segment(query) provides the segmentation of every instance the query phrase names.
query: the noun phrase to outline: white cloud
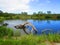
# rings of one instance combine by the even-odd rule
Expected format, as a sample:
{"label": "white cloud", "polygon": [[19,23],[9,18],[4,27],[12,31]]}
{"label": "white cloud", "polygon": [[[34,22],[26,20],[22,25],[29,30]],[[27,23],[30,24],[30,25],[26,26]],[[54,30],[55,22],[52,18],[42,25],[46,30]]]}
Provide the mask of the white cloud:
{"label": "white cloud", "polygon": [[26,12],[30,11],[30,7],[29,4],[31,0],[0,0],[0,7],[2,7],[2,10],[6,12],[8,11],[9,12],[14,12],[16,10],[20,10],[22,13],[22,11],[26,11]]}

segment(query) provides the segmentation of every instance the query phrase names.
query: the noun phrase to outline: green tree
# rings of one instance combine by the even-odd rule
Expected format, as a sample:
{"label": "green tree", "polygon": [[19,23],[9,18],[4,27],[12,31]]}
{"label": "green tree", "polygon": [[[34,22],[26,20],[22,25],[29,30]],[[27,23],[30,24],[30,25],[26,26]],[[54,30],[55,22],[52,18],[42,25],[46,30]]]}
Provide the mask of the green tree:
{"label": "green tree", "polygon": [[47,11],[47,14],[51,14],[51,11]]}
{"label": "green tree", "polygon": [[33,15],[36,15],[36,12],[33,12]]}
{"label": "green tree", "polygon": [[38,14],[43,14],[43,12],[41,11],[39,11]]}
{"label": "green tree", "polygon": [[21,12],[21,15],[27,15],[27,12]]}
{"label": "green tree", "polygon": [[0,10],[0,13],[2,13],[4,12]]}

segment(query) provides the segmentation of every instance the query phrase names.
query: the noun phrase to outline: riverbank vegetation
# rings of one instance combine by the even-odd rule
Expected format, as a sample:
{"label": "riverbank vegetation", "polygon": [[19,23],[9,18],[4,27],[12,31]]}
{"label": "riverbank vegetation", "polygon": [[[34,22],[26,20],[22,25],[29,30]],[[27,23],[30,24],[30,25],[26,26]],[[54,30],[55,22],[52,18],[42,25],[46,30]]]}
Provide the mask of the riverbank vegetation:
{"label": "riverbank vegetation", "polygon": [[7,37],[12,36],[13,36],[13,30],[10,28],[8,28],[4,26],[0,26],[0,37],[9,36]]}
{"label": "riverbank vegetation", "polygon": [[[7,27],[5,26],[0,26],[0,45],[48,45],[46,44],[46,41],[48,44],[51,43],[52,45],[55,45],[53,43],[56,43],[57,42],[57,43],[60,43],[60,34],[59,33],[54,33],[54,34],[52,34],[50,33],[47,35],[45,33],[43,33],[39,35],[33,35],[33,34],[30,34],[30,35],[22,35],[20,34],[20,30],[15,30]],[[42,12],[35,13],[35,12],[33,14],[30,15],[30,14],[27,14],[26,12],[23,12],[21,14],[14,14],[14,13],[4,13],[4,12],[0,11],[0,22],[4,21],[4,20],[15,20],[15,19],[20,19],[20,20],[27,20],[27,19],[51,20],[52,19],[52,20],[57,20],[57,19],[60,20],[60,14],[51,14],[51,11],[47,11],[47,13],[42,13]],[[49,43],[48,42],[49,42]]]}
{"label": "riverbank vegetation", "polygon": [[55,20],[60,19],[60,14],[55,14],[53,13],[52,15],[51,11],[47,11],[47,13],[44,13],[40,11],[38,13],[34,12],[33,14],[29,14],[26,12],[22,12],[19,14],[9,13],[5,13],[2,11],[0,11],[0,21],[7,20],[11,19],[9,20],[14,19],[19,19],[23,20],[32,19],[37,19],[44,20],[42,19],[47,20],[45,19],[49,20],[50,19]]}
{"label": "riverbank vegetation", "polygon": [[31,34],[29,35],[19,35],[19,30],[16,30],[15,34],[16,32],[16,36],[14,33],[13,29],[5,27],[6,26],[0,26],[0,45],[47,45],[46,42],[46,40],[48,44],[48,42],[52,44],[53,43],[57,43],[55,42],[60,43],[60,34],[58,33],[53,34],[49,33],[48,35],[44,34],[36,35]]}

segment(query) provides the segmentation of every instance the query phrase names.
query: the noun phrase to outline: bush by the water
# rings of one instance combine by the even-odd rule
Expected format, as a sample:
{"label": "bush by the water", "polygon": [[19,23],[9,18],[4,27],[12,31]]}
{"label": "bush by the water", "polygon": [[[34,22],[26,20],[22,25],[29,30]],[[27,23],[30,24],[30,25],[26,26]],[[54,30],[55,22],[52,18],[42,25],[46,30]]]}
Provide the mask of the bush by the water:
{"label": "bush by the water", "polygon": [[8,36],[12,36],[13,34],[13,29],[5,27],[6,26],[0,26],[0,37]]}

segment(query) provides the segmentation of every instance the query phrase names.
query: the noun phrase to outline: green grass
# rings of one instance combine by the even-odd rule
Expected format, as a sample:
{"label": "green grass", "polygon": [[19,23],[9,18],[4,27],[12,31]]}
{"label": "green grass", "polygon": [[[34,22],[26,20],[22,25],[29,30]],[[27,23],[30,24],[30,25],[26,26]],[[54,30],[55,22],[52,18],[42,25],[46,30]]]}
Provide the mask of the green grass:
{"label": "green grass", "polygon": [[[27,36],[29,35],[24,35],[26,36],[16,37],[18,38],[14,37],[13,39],[11,38],[10,40],[9,38],[4,40],[5,39],[1,39],[0,41],[0,45],[42,45],[46,44],[41,42],[39,37],[31,35]],[[17,39],[14,39],[15,38]]]}
{"label": "green grass", "polygon": [[0,17],[0,22],[3,22],[4,21],[4,17]]}
{"label": "green grass", "polygon": [[[45,41],[46,43],[46,41],[51,42],[57,42],[58,43],[59,42],[60,44],[60,34],[56,33],[57,34],[51,34],[45,35],[47,34],[35,35],[32,34],[28,35],[19,35],[19,32],[18,34],[19,30],[17,31],[16,29],[15,33],[16,35],[14,37],[14,33],[12,37],[11,35],[12,33],[11,30],[13,29],[8,28],[3,26],[3,28],[1,25],[0,30],[0,34],[1,36],[2,34],[3,38],[0,36],[0,45],[46,45]],[[8,36],[9,37],[4,37],[7,36]],[[7,30],[8,30],[9,31],[7,31]],[[1,34],[1,32],[2,32],[2,33]],[[6,34],[7,32],[7,35]]]}
{"label": "green grass", "polygon": [[0,37],[9,36],[9,37],[13,35],[13,29],[5,27],[6,26],[0,26]]}
{"label": "green grass", "polygon": [[60,44],[60,35],[56,34],[51,34],[47,35],[27,35],[14,37],[9,38],[5,39],[6,38],[0,39],[0,45],[46,45],[45,41],[54,42],[59,42]]}

